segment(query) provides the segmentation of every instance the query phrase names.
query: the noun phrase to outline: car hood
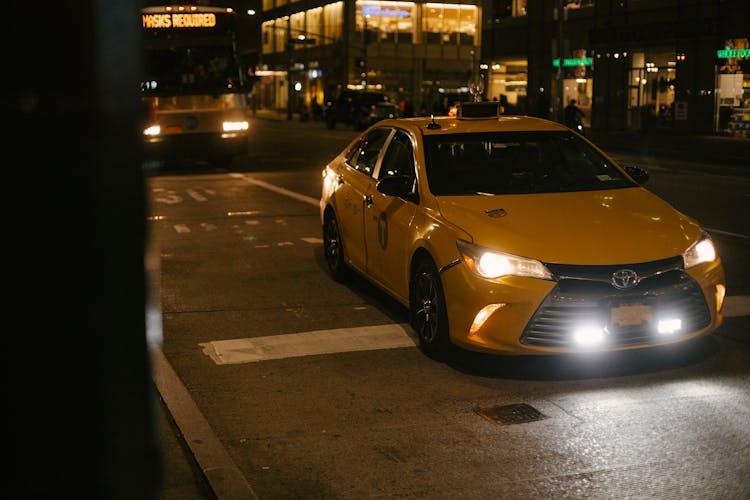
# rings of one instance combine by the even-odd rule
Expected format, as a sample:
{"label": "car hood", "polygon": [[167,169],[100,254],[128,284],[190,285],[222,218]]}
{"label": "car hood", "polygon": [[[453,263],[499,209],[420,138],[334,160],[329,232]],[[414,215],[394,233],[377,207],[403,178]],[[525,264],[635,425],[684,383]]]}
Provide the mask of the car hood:
{"label": "car hood", "polygon": [[680,255],[700,236],[700,227],[693,219],[680,213],[665,201],[641,187],[584,192],[512,195],[438,197],[439,209],[446,220],[460,227],[473,238],[474,243],[506,252],[550,263],[585,264],[596,265],[645,262]]}

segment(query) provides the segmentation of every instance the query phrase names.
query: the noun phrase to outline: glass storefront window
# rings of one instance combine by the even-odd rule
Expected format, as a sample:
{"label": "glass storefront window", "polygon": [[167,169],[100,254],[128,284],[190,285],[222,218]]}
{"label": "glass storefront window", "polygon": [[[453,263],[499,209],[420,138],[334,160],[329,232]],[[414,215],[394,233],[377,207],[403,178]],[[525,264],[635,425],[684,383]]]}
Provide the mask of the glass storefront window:
{"label": "glass storefront window", "polygon": [[507,59],[493,62],[489,64],[487,94],[488,100],[499,100],[505,108],[505,114],[525,114],[529,113],[526,100],[527,94],[528,64],[526,59]]}
{"label": "glass storefront window", "polygon": [[632,128],[649,130],[659,128],[669,128],[673,126],[674,114],[676,67],[675,51],[671,48],[662,49],[654,48],[647,51],[635,51],[632,55],[632,64],[629,74],[629,124]]}
{"label": "glass storefront window", "polygon": [[315,45],[321,45],[327,42],[321,38],[322,34],[322,19],[323,9],[319,7],[306,11],[306,28],[309,37],[315,39]]}
{"label": "glass storefront window", "polygon": [[371,1],[361,0],[356,3],[356,29],[360,32],[367,31],[369,43],[377,40],[390,42],[405,43],[411,43],[414,39],[415,3],[409,2]]}
{"label": "glass storefront window", "polygon": [[474,45],[476,38],[476,31],[478,15],[478,8],[474,5],[425,3],[422,10],[424,39],[426,43],[436,44],[440,43],[448,44]]}
{"label": "glass storefront window", "polygon": [[586,7],[594,7],[594,0],[564,0],[564,7],[567,9],[574,9]]}
{"label": "glass storefront window", "polygon": [[323,7],[323,39],[326,44],[342,39],[343,25],[343,2],[335,2],[337,3],[328,4]]}
{"label": "glass storefront window", "polygon": [[291,15],[290,27],[291,31],[290,35],[292,39],[297,39],[301,36],[306,36],[307,32],[305,28],[305,12],[298,12]]}
{"label": "glass storefront window", "polygon": [[513,0],[512,13],[512,17],[518,17],[527,15],[526,6],[527,0]]}
{"label": "glass storefront window", "polygon": [[493,9],[492,15],[494,16],[494,20],[498,23],[502,18],[527,16],[526,9],[527,0],[494,0],[492,5]]}
{"label": "glass storefront window", "polygon": [[283,51],[286,40],[286,22],[281,20],[263,22],[261,30],[262,34],[262,54],[268,54]]}

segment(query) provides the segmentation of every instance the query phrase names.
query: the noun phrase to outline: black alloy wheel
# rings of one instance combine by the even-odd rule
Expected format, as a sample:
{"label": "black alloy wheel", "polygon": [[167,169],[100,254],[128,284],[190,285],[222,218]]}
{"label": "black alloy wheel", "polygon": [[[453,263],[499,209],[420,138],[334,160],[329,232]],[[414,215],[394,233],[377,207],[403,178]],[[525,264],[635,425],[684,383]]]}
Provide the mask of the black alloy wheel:
{"label": "black alloy wheel", "polygon": [[435,359],[445,359],[451,352],[453,347],[449,337],[448,320],[444,294],[438,270],[432,260],[424,259],[415,267],[410,284],[410,314],[411,324],[418,336],[420,349],[427,355]]}
{"label": "black alloy wheel", "polygon": [[341,282],[345,281],[349,274],[348,269],[344,260],[344,251],[338,224],[336,217],[332,210],[327,211],[324,219],[323,234],[323,246],[325,259],[331,276],[336,280]]}

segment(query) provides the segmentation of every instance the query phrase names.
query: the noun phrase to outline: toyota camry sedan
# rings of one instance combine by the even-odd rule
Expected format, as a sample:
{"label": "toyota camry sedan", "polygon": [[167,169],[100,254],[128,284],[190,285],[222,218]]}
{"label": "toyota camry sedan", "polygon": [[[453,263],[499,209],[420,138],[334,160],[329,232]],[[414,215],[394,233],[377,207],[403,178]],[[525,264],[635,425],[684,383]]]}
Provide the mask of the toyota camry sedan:
{"label": "toyota camry sedan", "polygon": [[320,212],[327,266],[334,279],[344,280],[358,273],[406,306],[421,349],[429,356],[443,358],[457,346],[469,350],[503,354],[546,354],[635,349],[685,341],[709,334],[720,326],[726,284],[722,264],[710,236],[700,224],[642,186],[649,174],[634,167],[624,168],[584,137],[555,122],[530,117],[501,115],[494,106],[463,105],[456,117],[430,117],[381,120],[364,131],[324,168]]}

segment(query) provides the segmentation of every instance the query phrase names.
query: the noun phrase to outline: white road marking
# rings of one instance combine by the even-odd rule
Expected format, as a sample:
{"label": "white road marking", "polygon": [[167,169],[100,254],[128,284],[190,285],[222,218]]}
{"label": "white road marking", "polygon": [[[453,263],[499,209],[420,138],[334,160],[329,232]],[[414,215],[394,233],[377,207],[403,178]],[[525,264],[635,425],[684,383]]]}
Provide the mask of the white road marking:
{"label": "white road marking", "polygon": [[301,333],[219,341],[198,344],[203,348],[203,352],[219,365],[248,363],[276,359],[347,352],[412,347],[416,345],[410,334],[410,326],[401,324],[389,324],[385,325],[313,331]]}
{"label": "white road marking", "polygon": [[[239,364],[286,358],[360,351],[412,347],[416,346],[416,340],[412,337],[413,332],[407,324],[388,324],[384,325],[312,331],[300,333],[208,342],[199,344],[203,348],[203,353],[210,357],[217,365]],[[729,296],[725,303],[723,313],[725,317],[750,316],[750,296]]]}
{"label": "white road marking", "polygon": [[307,203],[315,206],[319,206],[319,199],[303,195],[286,189],[249,177],[243,175],[242,177],[245,181],[258,186]]}
{"label": "white road marking", "polygon": [[187,225],[183,224],[178,224],[173,226],[176,232],[179,233],[189,233],[192,231],[191,230]]}
{"label": "white road marking", "polygon": [[740,238],[745,239],[750,239],[750,235],[747,235],[739,233],[730,232],[712,228],[706,228],[706,229],[709,233],[713,233]]}
{"label": "white road marking", "polygon": [[750,316],[750,296],[727,296],[722,311],[723,317],[733,317]]}
{"label": "white road marking", "polygon": [[196,191],[191,189],[186,190],[186,191],[190,197],[192,197],[194,200],[202,202],[207,201],[207,198],[202,195]]}
{"label": "white road marking", "polygon": [[201,223],[200,225],[202,229],[203,229],[206,231],[214,231],[218,228],[217,227],[215,224],[209,223]]}
{"label": "white road marking", "polygon": [[261,212],[258,211],[248,210],[249,211],[228,212],[227,211],[227,216],[231,217],[236,216],[240,216],[257,215]]}
{"label": "white road marking", "polygon": [[304,237],[300,238],[307,243],[312,244],[322,244],[323,242],[324,241],[320,238],[312,237]]}

